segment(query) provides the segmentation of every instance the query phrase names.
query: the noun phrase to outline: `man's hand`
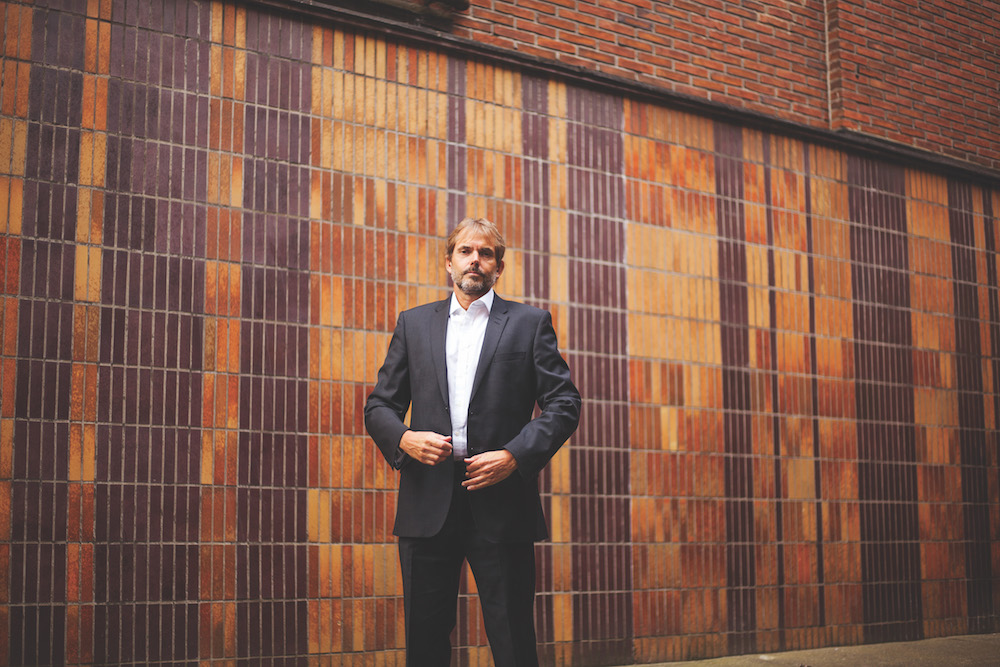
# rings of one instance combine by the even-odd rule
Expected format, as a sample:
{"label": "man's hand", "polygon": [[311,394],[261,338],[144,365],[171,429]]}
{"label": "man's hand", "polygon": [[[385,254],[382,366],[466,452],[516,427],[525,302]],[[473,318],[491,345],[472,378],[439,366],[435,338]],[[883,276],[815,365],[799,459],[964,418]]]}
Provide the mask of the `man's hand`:
{"label": "man's hand", "polygon": [[452,456],[451,436],[444,436],[435,432],[406,430],[400,440],[399,447],[414,460],[427,465],[436,465]]}
{"label": "man's hand", "polygon": [[502,481],[512,474],[517,469],[517,463],[512,454],[504,449],[485,452],[465,459],[467,470],[467,479],[461,483],[468,490],[473,491],[494,485]]}

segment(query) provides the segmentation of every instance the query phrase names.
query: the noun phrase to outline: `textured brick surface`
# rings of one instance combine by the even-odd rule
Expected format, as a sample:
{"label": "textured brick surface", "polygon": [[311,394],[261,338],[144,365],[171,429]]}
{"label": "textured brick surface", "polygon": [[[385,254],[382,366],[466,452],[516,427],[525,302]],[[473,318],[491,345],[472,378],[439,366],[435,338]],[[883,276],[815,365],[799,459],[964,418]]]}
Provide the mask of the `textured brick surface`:
{"label": "textured brick surface", "polygon": [[[586,403],[581,428],[541,478],[553,539],[538,546],[538,633],[544,665],[610,665],[1000,630],[1000,482],[995,431],[1000,407],[1000,301],[997,284],[1000,191],[940,173],[930,173],[353,30],[233,3],[0,3],[3,31],[0,89],[0,665],[266,661],[315,664],[402,664],[402,599],[392,526],[397,481],[364,433],[361,412],[399,310],[448,294],[441,250],[449,226],[468,213],[498,221],[510,245],[500,293],[548,308]],[[454,646],[457,665],[490,664],[472,577],[464,579]],[[567,3],[519,3],[520,11],[558,15]],[[588,13],[597,27],[625,6],[603,3]]]}
{"label": "textured brick surface", "polygon": [[471,8],[455,21],[454,34],[499,47],[818,128],[854,131],[997,169],[1000,163],[1000,4],[994,0],[978,3],[931,2],[918,5],[890,0],[875,3],[846,0],[713,0],[708,2],[647,0],[526,2],[519,0],[473,0]]}
{"label": "textured brick surface", "polygon": [[834,128],[860,131],[933,152],[976,162],[996,169],[1000,164],[1000,37],[1000,2],[966,3],[937,2],[915,5],[903,2],[868,3],[843,0],[831,3],[829,12],[831,119]]}

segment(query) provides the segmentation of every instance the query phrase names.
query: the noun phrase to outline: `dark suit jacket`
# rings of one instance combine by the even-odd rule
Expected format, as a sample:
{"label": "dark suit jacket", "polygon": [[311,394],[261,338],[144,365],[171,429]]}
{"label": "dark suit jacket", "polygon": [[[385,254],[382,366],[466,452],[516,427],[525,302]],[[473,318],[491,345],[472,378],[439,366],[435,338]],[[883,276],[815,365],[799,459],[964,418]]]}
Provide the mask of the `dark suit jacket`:
{"label": "dark suit jacket", "polygon": [[[506,448],[518,462],[517,471],[499,484],[469,493],[475,524],[491,542],[514,542],[544,539],[548,536],[537,487],[538,473],[577,427],[582,399],[571,380],[568,367],[560,355],[549,312],[495,296],[470,399],[468,421],[469,455]],[[409,429],[451,434],[445,346],[450,298],[429,304],[401,312],[375,387],[365,405],[365,426],[387,461],[401,472],[394,534],[406,537],[428,537],[439,533],[448,512],[454,485],[454,462],[450,459],[432,467],[412,460],[399,449],[406,413],[412,403]],[[535,403],[540,407],[540,415],[532,420]]]}

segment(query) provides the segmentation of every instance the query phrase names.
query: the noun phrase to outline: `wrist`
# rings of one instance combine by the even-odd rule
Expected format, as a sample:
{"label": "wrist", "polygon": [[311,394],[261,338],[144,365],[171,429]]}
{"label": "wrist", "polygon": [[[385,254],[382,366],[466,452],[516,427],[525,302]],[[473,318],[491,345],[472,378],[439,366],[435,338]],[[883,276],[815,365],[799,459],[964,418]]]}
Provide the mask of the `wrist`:
{"label": "wrist", "polygon": [[408,428],[401,434],[398,445],[398,449],[408,454],[410,453],[409,449],[412,441],[412,430]]}

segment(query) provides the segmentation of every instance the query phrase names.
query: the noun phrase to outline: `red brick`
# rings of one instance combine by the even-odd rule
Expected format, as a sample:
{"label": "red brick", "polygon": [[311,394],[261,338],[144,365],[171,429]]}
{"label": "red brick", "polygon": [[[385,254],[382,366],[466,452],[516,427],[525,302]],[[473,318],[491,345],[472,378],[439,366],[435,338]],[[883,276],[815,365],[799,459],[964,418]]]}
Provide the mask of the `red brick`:
{"label": "red brick", "polygon": [[577,50],[575,46],[567,42],[545,37],[539,37],[537,41],[538,46],[544,48],[559,52],[571,54],[575,54]]}
{"label": "red brick", "polygon": [[508,14],[517,18],[524,19],[533,22],[537,21],[537,16],[535,11],[525,8],[519,3],[509,6],[505,9],[504,13]]}
{"label": "red brick", "polygon": [[587,69],[591,67],[593,63],[591,59],[582,58],[565,54],[559,54],[557,55],[559,62],[575,67]]}
{"label": "red brick", "polygon": [[598,48],[598,44],[597,40],[574,33],[559,32],[557,36],[558,39],[563,40],[576,45],[594,49]]}
{"label": "red brick", "polygon": [[557,10],[556,3],[549,2],[545,2],[538,0],[518,0],[517,5],[526,9],[530,9],[543,15],[548,14],[553,14]]}
{"label": "red brick", "polygon": [[636,36],[636,30],[617,21],[600,20],[597,27],[607,33],[614,33],[627,36]]}
{"label": "red brick", "polygon": [[555,16],[541,15],[539,18],[539,22],[545,25],[553,27],[566,32],[574,32],[577,30],[577,26],[574,22],[567,19],[561,18]]}
{"label": "red brick", "polygon": [[513,40],[492,35],[485,34],[477,36],[477,41],[501,48],[513,50],[518,49],[519,43]]}
{"label": "red brick", "polygon": [[591,37],[603,43],[609,41],[608,36],[606,32],[597,28],[584,25],[580,25],[579,30],[580,34]]}
{"label": "red brick", "polygon": [[597,17],[612,20],[616,18],[615,12],[598,6],[585,4],[579,1],[576,5],[578,10],[584,13],[591,14]]}
{"label": "red brick", "polygon": [[536,36],[532,33],[502,26],[495,26],[494,33],[499,36],[504,37],[519,43],[530,44],[534,44],[535,42]]}
{"label": "red brick", "polygon": [[650,75],[654,73],[655,69],[654,65],[646,63],[642,61],[636,61],[629,64],[631,69],[642,74]]}
{"label": "red brick", "polygon": [[[547,3],[540,0],[482,0],[456,19],[455,33],[469,39],[629,79],[681,93],[733,104],[807,125],[855,129],[894,140],[920,135],[924,144],[999,169],[996,146],[1000,146],[1000,79],[995,51],[985,47],[980,35],[1000,32],[1000,16],[987,5],[940,0],[915,7],[904,0],[845,0],[825,6],[818,0],[555,0]],[[918,128],[915,123],[923,117],[934,130]]]}
{"label": "red brick", "polygon": [[[611,12],[616,12],[627,15],[634,15],[636,8],[634,4],[630,2],[624,2],[620,0],[601,0],[596,4],[603,10]],[[584,5],[586,2],[580,2],[579,5]]]}
{"label": "red brick", "polygon": [[556,29],[541,24],[535,21],[527,21],[519,19],[514,26],[518,29],[547,37],[551,39],[556,37],[557,33]]}
{"label": "red brick", "polygon": [[541,58],[545,57],[551,59],[553,55],[552,52],[546,49],[539,48],[531,44],[524,42],[518,44],[517,49],[520,53]]}
{"label": "red brick", "polygon": [[647,52],[651,53],[653,50],[653,45],[647,42],[641,40],[624,37],[619,37],[618,42],[619,45],[626,47],[634,51]]}
{"label": "red brick", "polygon": [[571,10],[559,10],[558,15],[559,17],[572,22],[575,24],[580,25],[596,26],[597,22],[597,18],[591,15],[578,12]]}
{"label": "red brick", "polygon": [[622,47],[612,44],[604,44],[601,49],[603,52],[615,55],[621,58],[630,59],[634,59],[636,55],[635,51],[631,49]]}
{"label": "red brick", "polygon": [[477,8],[476,13],[470,14],[470,18],[479,19],[491,25],[500,24],[513,26],[514,22],[514,18],[508,14],[484,10],[481,10]]}
{"label": "red brick", "polygon": [[602,63],[614,63],[615,58],[599,51],[586,49],[578,49],[577,53],[580,57],[584,57]]}

